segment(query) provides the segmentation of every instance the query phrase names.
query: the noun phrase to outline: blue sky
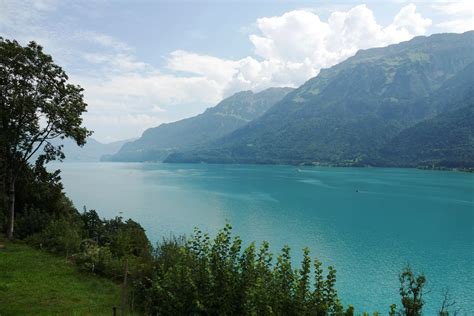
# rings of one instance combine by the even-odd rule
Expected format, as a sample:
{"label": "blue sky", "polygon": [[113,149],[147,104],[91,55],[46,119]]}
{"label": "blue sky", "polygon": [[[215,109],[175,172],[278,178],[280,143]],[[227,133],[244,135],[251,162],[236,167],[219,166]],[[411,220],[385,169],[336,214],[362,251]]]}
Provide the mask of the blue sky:
{"label": "blue sky", "polygon": [[415,36],[444,32],[462,32],[473,29],[473,5],[468,1],[449,2],[435,1],[424,2],[386,1],[199,1],[118,1],[0,0],[0,36],[17,39],[24,44],[31,40],[37,41],[66,70],[72,81],[84,87],[86,100],[89,105],[84,124],[95,131],[94,138],[105,142],[139,136],[147,128],[194,115],[215,104],[224,97],[241,90],[259,91],[271,86],[297,86],[318,73],[320,69],[329,67],[351,56],[359,49],[382,46],[407,40]]}

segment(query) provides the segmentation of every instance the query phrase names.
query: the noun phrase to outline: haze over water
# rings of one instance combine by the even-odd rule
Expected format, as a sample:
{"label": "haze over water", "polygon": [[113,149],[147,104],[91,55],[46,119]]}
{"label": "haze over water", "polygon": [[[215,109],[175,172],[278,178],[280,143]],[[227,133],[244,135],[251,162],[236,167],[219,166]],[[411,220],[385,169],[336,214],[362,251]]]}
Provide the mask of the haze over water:
{"label": "haze over water", "polygon": [[294,263],[299,266],[303,247],[308,246],[313,257],[317,256],[325,266],[334,265],[337,270],[337,287],[344,304],[353,304],[358,311],[378,311],[385,314],[393,302],[400,306],[398,291],[398,274],[408,262],[415,271],[424,271],[428,279],[425,315],[436,313],[441,304],[443,289],[448,286],[463,314],[474,314],[472,299],[474,292],[474,175],[466,173],[407,169],[303,167],[282,166],[179,164],[102,163],[63,163],[49,166],[61,169],[65,191],[79,210],[85,205],[90,209],[96,209],[102,217],[122,216],[139,222],[146,230],[152,243],[172,234],[191,234],[195,225],[213,234],[228,221],[233,225],[234,233],[241,236],[244,242],[268,240],[275,254],[285,243],[291,247]]}

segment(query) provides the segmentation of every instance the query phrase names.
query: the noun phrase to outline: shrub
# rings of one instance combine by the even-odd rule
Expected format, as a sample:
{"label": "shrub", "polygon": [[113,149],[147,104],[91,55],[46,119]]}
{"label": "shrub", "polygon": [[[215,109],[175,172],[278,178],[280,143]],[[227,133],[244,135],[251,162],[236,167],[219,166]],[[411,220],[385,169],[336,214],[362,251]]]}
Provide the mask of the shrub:
{"label": "shrub", "polygon": [[302,314],[315,314],[321,311],[344,314],[335,289],[336,271],[330,266],[326,279],[322,275],[322,269],[318,260],[315,265],[317,269],[314,290],[310,288],[311,260],[308,249],[304,249],[304,258],[300,269],[293,269],[291,263],[290,248],[284,246],[274,265],[268,244],[264,242],[257,253],[254,242],[244,249],[240,248],[242,243],[239,237],[232,237],[230,225],[226,225],[213,240],[197,229],[192,237],[185,242],[182,237],[162,241],[156,248],[152,274],[148,282],[139,284],[136,288],[136,293],[142,293],[144,307],[147,314],[204,314],[216,315],[220,314],[235,315]]}
{"label": "shrub", "polygon": [[74,222],[70,222],[64,219],[52,220],[47,227],[40,233],[33,235],[27,239],[30,243],[40,248],[45,249],[52,253],[69,255],[79,250],[80,243],[81,243],[79,223]]}

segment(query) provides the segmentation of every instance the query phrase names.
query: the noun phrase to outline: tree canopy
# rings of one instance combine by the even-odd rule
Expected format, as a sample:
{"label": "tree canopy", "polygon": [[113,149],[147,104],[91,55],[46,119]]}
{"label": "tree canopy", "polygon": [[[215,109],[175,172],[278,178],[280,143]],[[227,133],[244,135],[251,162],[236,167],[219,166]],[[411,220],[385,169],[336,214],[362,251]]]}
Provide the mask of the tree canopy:
{"label": "tree canopy", "polygon": [[78,145],[83,145],[91,132],[82,126],[82,115],[86,110],[87,105],[83,99],[83,90],[80,86],[69,83],[69,78],[61,67],[55,64],[51,56],[44,53],[42,47],[35,42],[31,42],[26,46],[20,45],[17,41],[0,38],[0,153],[2,186],[8,210],[9,222],[7,229],[7,236],[12,238],[14,225],[15,185],[19,170],[37,153],[36,165],[42,165],[46,162],[57,159],[63,159],[62,145],[53,145],[50,141],[56,138],[73,138]]}

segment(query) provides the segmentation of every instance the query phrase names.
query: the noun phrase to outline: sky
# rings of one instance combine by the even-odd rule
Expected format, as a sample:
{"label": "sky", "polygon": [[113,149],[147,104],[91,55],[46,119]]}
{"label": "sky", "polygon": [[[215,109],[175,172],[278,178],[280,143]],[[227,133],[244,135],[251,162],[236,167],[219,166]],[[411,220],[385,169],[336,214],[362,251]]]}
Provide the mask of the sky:
{"label": "sky", "polygon": [[160,1],[52,0],[0,0],[0,37],[17,40],[24,45],[33,40],[40,44],[67,73],[71,83],[82,85],[89,110],[84,115],[84,125],[94,131],[93,138],[105,142],[139,137],[145,129],[198,114],[236,92],[244,90],[260,91],[268,87],[281,86],[296,87],[318,74],[320,69],[330,67],[355,54],[357,50],[383,46],[409,40],[415,36],[446,32],[459,33],[474,29],[474,1],[445,2],[441,1],[289,1],[267,0],[240,1],[224,0],[205,1],[191,0]]}

